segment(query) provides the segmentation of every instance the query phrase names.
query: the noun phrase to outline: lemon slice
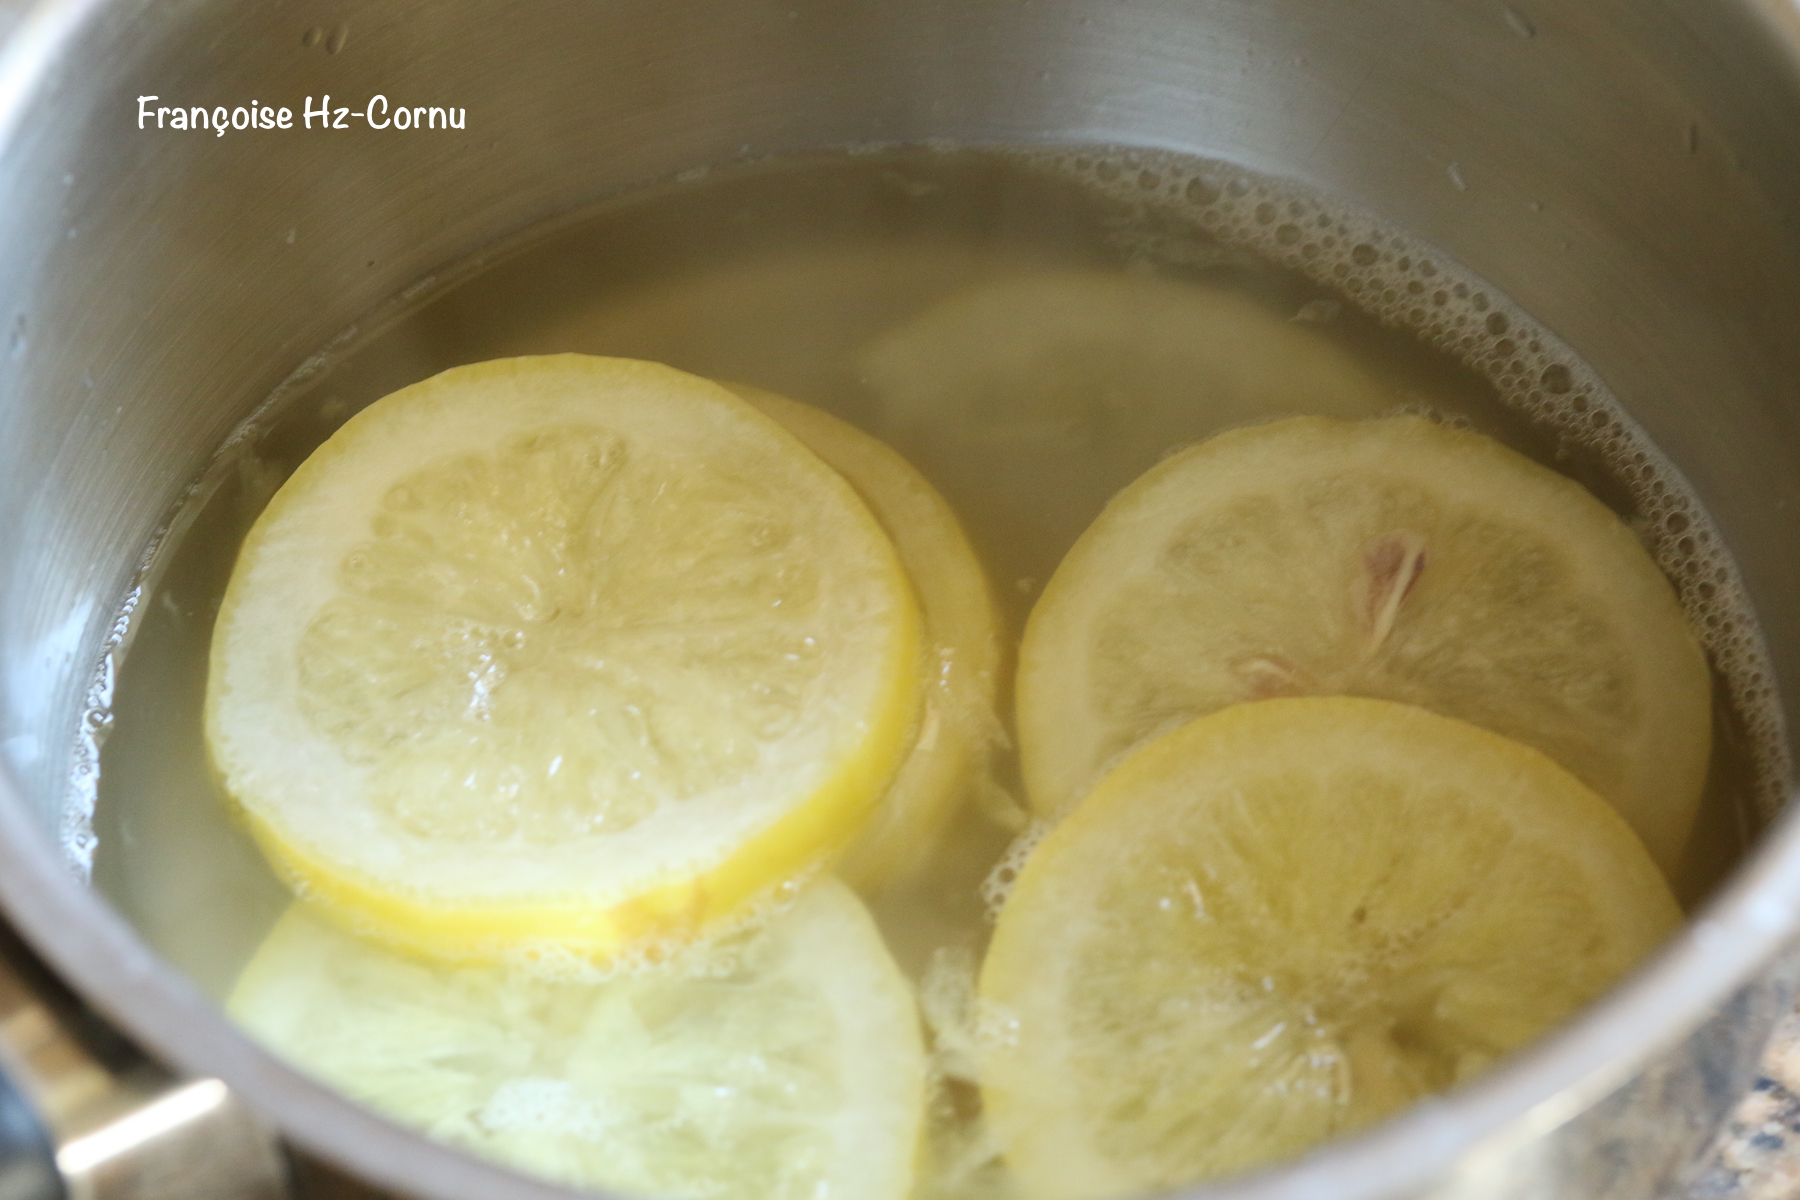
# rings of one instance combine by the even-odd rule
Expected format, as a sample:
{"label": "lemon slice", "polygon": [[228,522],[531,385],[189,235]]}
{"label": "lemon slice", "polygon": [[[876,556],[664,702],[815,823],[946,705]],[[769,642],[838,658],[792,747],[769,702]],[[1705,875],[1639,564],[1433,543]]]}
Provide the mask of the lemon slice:
{"label": "lemon slice", "polygon": [[1005,738],[996,711],[1001,645],[998,613],[984,573],[956,517],[940,495],[906,460],[875,438],[818,409],[752,386],[728,384],[731,390],[785,427],[850,482],[888,533],[916,591],[922,613],[930,674],[917,738],[871,822],[837,866],[838,873],[858,888],[872,892],[911,876],[926,863],[961,805],[980,787],[996,744]]}
{"label": "lemon slice", "polygon": [[909,1189],[921,1132],[926,1070],[917,1018],[908,988],[855,895],[826,879],[758,934],[658,967],[595,983],[554,982],[499,968],[430,966],[380,950],[317,920],[303,903],[292,906],[254,956],[230,996],[229,1012],[272,1050],[363,1103],[432,1137],[556,1182],[638,1196],[724,1200],[901,1200]]}
{"label": "lemon slice", "polygon": [[1381,1118],[1422,1095],[1460,1083],[1596,997],[1678,925],[1680,914],[1656,867],[1629,828],[1601,799],[1540,753],[1466,723],[1393,702],[1337,697],[1275,700],[1234,706],[1173,731],[1130,756],[1029,856],[999,917],[979,986],[992,1036],[981,1067],[984,1100],[1010,1165],[1033,1200],[1077,1200],[1153,1192],[1272,1161]]}
{"label": "lemon slice", "polygon": [[1098,270],[1053,270],[1018,274],[960,291],[870,342],[856,363],[877,400],[884,433],[913,460],[927,467],[955,504],[971,513],[979,504],[994,560],[1018,577],[1044,575],[1110,496],[1174,448],[1243,422],[1307,413],[1357,417],[1392,409],[1405,400],[1328,337],[1227,288]]}
{"label": "lemon slice", "polygon": [[216,766],[271,861],[295,886],[371,937],[440,957],[475,960],[529,952],[534,942],[601,957],[639,939],[686,936],[848,843],[879,799],[911,740],[922,676],[917,609],[890,542],[847,483],[790,435],[719,386],[654,363],[567,355],[494,361],[453,370],[384,398],[350,420],[286,482],[248,535],[214,632],[206,710],[207,741]]}
{"label": "lemon slice", "polygon": [[1032,803],[1048,813],[1064,811],[1119,756],[1164,729],[1237,701],[1282,695],[1357,694],[1412,703],[1467,720],[1539,748],[1617,806],[1667,872],[1675,868],[1692,828],[1710,752],[1710,680],[1705,659],[1669,584],[1627,527],[1579,485],[1482,436],[1411,416],[1360,421],[1298,418],[1225,433],[1163,463],[1120,493],[1064,559],[1030,617],[1019,658],[1018,711],[1023,770]]}

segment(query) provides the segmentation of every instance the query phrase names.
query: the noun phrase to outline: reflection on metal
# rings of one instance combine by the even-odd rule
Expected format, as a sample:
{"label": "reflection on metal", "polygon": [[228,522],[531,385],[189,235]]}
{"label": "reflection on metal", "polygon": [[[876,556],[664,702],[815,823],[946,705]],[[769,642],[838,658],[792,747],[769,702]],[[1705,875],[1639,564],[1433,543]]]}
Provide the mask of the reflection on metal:
{"label": "reflection on metal", "polygon": [[250,1118],[220,1080],[178,1080],[144,1060],[133,1047],[105,1031],[53,981],[4,927],[0,925],[0,1071],[22,1090],[45,1134],[44,1159],[54,1145],[54,1172],[47,1161],[38,1168],[46,1178],[19,1197],[0,1191],[9,1200],[188,1200],[283,1200],[289,1193],[285,1163],[272,1134]]}
{"label": "reflection on metal", "polygon": [[60,1170],[68,1177],[87,1176],[105,1165],[212,1112],[229,1100],[229,1094],[223,1082],[208,1079],[184,1085],[137,1110],[132,1111],[92,1132],[67,1142],[56,1151],[55,1159]]}

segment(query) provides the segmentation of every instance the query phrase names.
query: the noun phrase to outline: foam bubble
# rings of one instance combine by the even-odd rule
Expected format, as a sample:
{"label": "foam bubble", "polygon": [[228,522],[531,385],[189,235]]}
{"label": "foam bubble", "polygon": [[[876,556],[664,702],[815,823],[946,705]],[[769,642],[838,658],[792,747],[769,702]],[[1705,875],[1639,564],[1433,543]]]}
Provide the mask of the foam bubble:
{"label": "foam bubble", "polygon": [[1161,150],[1020,151],[1026,159],[1077,179],[1132,209],[1132,219],[1121,222],[1123,246],[1155,261],[1192,265],[1247,251],[1327,286],[1386,325],[1408,331],[1486,377],[1503,403],[1526,416],[1565,453],[1578,450],[1595,458],[1631,497],[1630,524],[1670,580],[1746,732],[1754,783],[1750,799],[1765,820],[1780,810],[1791,761],[1768,651],[1736,565],[1692,487],[1621,406],[1602,379],[1567,346],[1493,286],[1426,243],[1374,216],[1297,185],[1226,164]]}
{"label": "foam bubble", "polygon": [[1010,894],[1028,858],[1053,826],[1050,822],[1040,820],[1029,823],[1010,844],[982,883],[981,892],[989,922],[995,920]]}

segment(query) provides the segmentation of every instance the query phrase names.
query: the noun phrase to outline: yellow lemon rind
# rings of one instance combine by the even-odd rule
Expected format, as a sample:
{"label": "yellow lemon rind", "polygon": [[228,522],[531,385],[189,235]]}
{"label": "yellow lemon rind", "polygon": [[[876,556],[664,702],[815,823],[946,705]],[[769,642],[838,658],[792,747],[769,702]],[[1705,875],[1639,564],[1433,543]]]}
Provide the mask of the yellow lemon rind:
{"label": "yellow lemon rind", "polygon": [[[642,944],[684,938],[786,884],[809,876],[854,836],[867,819],[914,739],[921,705],[923,630],[917,604],[889,538],[853,488],[819,462],[868,531],[870,546],[880,546],[891,580],[894,622],[880,669],[885,702],[864,721],[861,741],[820,787],[719,859],[693,875],[664,882],[609,904],[583,894],[527,896],[505,902],[465,901],[407,892],[325,858],[236,796],[216,749],[228,688],[222,686],[225,639],[215,637],[209,656],[209,683],[204,712],[208,757],[236,816],[247,828],[280,877],[335,922],[396,949],[461,963],[495,962],[531,947],[548,946],[601,961]],[[815,463],[818,458],[788,431],[720,386],[657,364],[566,355],[550,357],[574,369],[622,370],[653,381],[665,372],[686,387],[703,387]],[[304,461],[265,509],[257,525],[280,518],[319,486],[317,481],[348,448],[369,411],[364,409]],[[516,360],[498,360],[455,369],[466,378],[489,374],[509,383],[520,368]],[[215,628],[228,629],[243,599],[244,578],[234,571]],[[436,376],[388,398],[411,394],[435,402]],[[257,541],[254,528],[245,545],[246,553]]]}
{"label": "yellow lemon rind", "polygon": [[888,532],[919,600],[926,640],[927,681],[918,738],[864,832],[844,852],[834,865],[837,873],[864,894],[877,892],[915,874],[930,858],[960,808],[981,785],[996,743],[1004,738],[997,711],[1002,659],[1000,620],[990,581],[953,510],[916,468],[882,442],[822,410],[747,384],[727,383],[728,388],[791,431],[850,482]]}
{"label": "yellow lemon rind", "polygon": [[[1123,546],[1142,556],[1192,511],[1222,511],[1226,500],[1263,491],[1257,473],[1295,472],[1294,455],[1321,473],[1345,461],[1364,473],[1377,464],[1386,477],[1391,457],[1403,450],[1417,457],[1397,468],[1399,480],[1444,488],[1451,499],[1486,506],[1544,530],[1543,540],[1578,552],[1577,578],[1594,597],[1606,596],[1623,645],[1634,657],[1645,714],[1628,754],[1595,747],[1617,779],[1583,778],[1625,814],[1667,874],[1676,871],[1697,811],[1711,750],[1711,681],[1705,655],[1669,583],[1626,524],[1584,487],[1486,436],[1414,415],[1355,420],[1307,415],[1228,430],[1164,460],[1117,494],[1067,553],[1029,615],[1019,654],[1015,703],[1027,797],[1046,818],[1062,814],[1131,748],[1099,763],[1084,760],[1089,732],[1106,722],[1087,697],[1093,625],[1101,610],[1092,590],[1113,588]],[[1202,507],[1190,510],[1174,486],[1185,482],[1205,491]],[[1390,696],[1433,708],[1436,703],[1416,696]],[[1211,710],[1190,710],[1161,729]],[[1141,744],[1159,730],[1147,730],[1132,745]]]}
{"label": "yellow lemon rind", "polygon": [[[1212,712],[1140,746],[1104,777],[1030,853],[1008,895],[980,974],[979,995],[995,1030],[985,1047],[982,1084],[984,1107],[1027,1194],[1054,1200],[1095,1200],[1104,1196],[1159,1192],[1197,1181],[1158,1173],[1153,1164],[1119,1162],[1095,1141],[1107,1107],[1103,1083],[1071,1073],[1078,1036],[1060,1004],[1080,963],[1069,955],[1084,939],[1069,923],[1093,917],[1111,938],[1129,935],[1092,906],[1106,881],[1128,891],[1142,880],[1092,856],[1121,842],[1120,825],[1146,838],[1143,854],[1154,859],[1162,845],[1161,820],[1130,824],[1147,788],[1172,795],[1207,762],[1229,775],[1241,763],[1257,774],[1328,771],[1334,759],[1307,760],[1302,746],[1338,738],[1372,739],[1383,754],[1409,743],[1430,747],[1429,756],[1458,755],[1462,787],[1525,839],[1577,864],[1583,891],[1602,911],[1612,943],[1603,953],[1610,970],[1622,972],[1680,925],[1681,912],[1656,866],[1631,828],[1603,799],[1541,752],[1463,721],[1392,701],[1349,697],[1317,697],[1249,702]],[[1471,781],[1503,779],[1509,794],[1528,796],[1522,809],[1503,809]],[[1276,889],[1261,894],[1278,909],[1302,902]],[[1183,869],[1213,887],[1206,869],[1184,861]],[[1286,747],[1279,762],[1268,759],[1270,738]],[[1019,1065],[1034,1043],[1045,1061]],[[1033,1024],[1051,1011],[1051,1032]],[[1301,877],[1290,888],[1307,893],[1309,883]],[[1320,953],[1334,948],[1320,930]],[[1098,1027],[1092,1017],[1078,1027],[1091,1032]],[[1210,905],[1195,917],[1212,921]],[[1120,1060],[1121,1076],[1135,1068]]]}

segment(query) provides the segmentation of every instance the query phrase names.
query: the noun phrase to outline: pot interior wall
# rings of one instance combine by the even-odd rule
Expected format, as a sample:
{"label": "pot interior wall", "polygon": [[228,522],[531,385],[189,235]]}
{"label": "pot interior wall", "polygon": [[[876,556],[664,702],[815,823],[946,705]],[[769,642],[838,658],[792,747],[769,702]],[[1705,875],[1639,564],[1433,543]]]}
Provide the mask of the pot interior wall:
{"label": "pot interior wall", "polygon": [[[1039,0],[1035,3],[819,0],[443,5],[293,1],[272,5],[140,2],[41,9],[14,29],[12,70],[33,87],[0,96],[0,513],[0,762],[49,839],[61,836],[83,695],[142,549],[230,430],[306,359],[389,299],[486,245],[572,207],[694,167],[864,142],[1118,143],[1192,151],[1294,179],[1391,218],[1488,278],[1590,362],[1697,488],[1743,569],[1786,695],[1800,689],[1800,353],[1800,79],[1747,6],[1699,9],[1678,0],[1562,0],[1558,3],[1262,0]],[[393,102],[466,108],[466,130],[403,132],[360,127],[206,133],[136,128],[140,95],[163,105],[361,106],[378,92]],[[32,76],[29,56],[55,43],[59,58]]]}

